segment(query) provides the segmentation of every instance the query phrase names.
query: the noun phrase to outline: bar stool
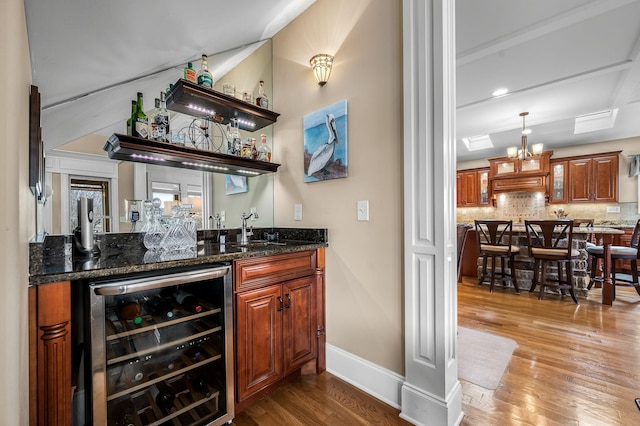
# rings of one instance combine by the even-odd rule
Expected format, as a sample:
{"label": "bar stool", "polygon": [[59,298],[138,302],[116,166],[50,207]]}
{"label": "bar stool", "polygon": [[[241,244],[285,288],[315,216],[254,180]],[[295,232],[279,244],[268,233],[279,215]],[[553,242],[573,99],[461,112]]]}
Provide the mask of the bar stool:
{"label": "bar stool", "polygon": [[[578,258],[580,252],[572,248],[573,232],[573,220],[564,219],[556,220],[525,220],[525,225],[529,248],[529,256],[534,259],[534,273],[532,285],[529,291],[533,292],[539,282],[540,286],[538,299],[542,299],[545,287],[556,287],[563,295],[568,291],[574,302],[578,303],[574,290],[572,260]],[[555,262],[558,271],[556,280],[548,278],[546,268]],[[563,276],[562,264],[565,268],[566,280]],[[540,273],[540,281],[538,282],[538,273]]]}
{"label": "bar stool", "polygon": [[[594,218],[588,219],[573,219],[574,224],[574,228],[578,228],[582,227],[593,228],[594,224]],[[593,236],[590,232],[589,234],[587,234],[585,239],[586,241],[585,250],[591,246],[596,246],[593,242]],[[587,261],[586,259],[587,272],[590,273],[591,269],[592,258],[587,250]]]}
{"label": "bar stool", "polygon": [[[638,279],[638,263],[639,255],[638,248],[640,236],[640,220],[638,220],[634,228],[629,247],[619,246],[611,246],[610,250],[611,260],[612,261],[611,270],[613,289],[613,300],[615,300],[615,290],[617,285],[626,286],[634,286],[637,293],[640,295],[640,283]],[[590,281],[587,287],[590,290],[596,280],[596,274],[599,260],[604,257],[604,250],[603,246],[589,245],[586,249],[592,258],[590,277]],[[622,271],[616,264],[618,260],[622,261],[626,260],[630,261],[632,281],[624,284],[620,283],[616,280],[616,273]]]}
{"label": "bar stool", "polygon": [[[520,293],[515,274],[515,255],[519,253],[519,247],[512,245],[512,221],[502,220],[475,220],[475,225],[478,243],[478,254],[483,257],[482,272],[478,284],[481,285],[487,277],[487,261],[490,256],[491,260],[491,271],[490,292],[493,292],[496,273],[496,258],[500,258],[501,271],[499,272],[503,286],[506,287],[507,282],[507,278],[510,278],[516,292]],[[505,272],[505,263],[509,263],[509,273]]]}

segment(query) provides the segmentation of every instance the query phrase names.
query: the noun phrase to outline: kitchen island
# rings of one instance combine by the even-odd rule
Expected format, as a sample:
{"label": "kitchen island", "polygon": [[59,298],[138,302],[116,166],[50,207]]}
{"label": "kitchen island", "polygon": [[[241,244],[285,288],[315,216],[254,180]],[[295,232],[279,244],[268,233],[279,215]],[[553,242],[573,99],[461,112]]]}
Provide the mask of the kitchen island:
{"label": "kitchen island", "polygon": [[[604,245],[611,244],[613,235],[620,235],[625,232],[619,229],[601,226],[593,227],[573,227],[573,248],[580,252],[579,258],[573,261],[574,284],[576,296],[585,299],[588,295],[588,257],[585,247],[588,239],[594,237],[598,240],[602,239]],[[528,253],[528,241],[524,223],[513,223],[513,245],[520,248],[520,254],[515,256],[515,275],[521,289],[528,290],[531,286],[533,278],[533,260]],[[471,228],[462,256],[463,273],[469,274],[471,264],[475,265],[475,275],[479,278],[481,274],[482,264],[482,257],[478,257],[477,244],[477,237],[474,228]],[[612,292],[612,283],[605,278],[603,292],[603,303],[611,306]],[[556,268],[551,268],[551,279],[556,278]],[[606,266],[610,266],[610,260]]]}

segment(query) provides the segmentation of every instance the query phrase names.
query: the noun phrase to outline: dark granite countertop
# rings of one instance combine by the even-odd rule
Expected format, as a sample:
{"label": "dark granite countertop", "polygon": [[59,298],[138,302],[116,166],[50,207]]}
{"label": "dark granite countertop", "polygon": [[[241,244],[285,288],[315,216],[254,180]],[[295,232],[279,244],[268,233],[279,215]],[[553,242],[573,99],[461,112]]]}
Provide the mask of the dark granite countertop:
{"label": "dark granite countertop", "polygon": [[[327,229],[270,228],[268,229],[254,229],[254,235],[248,247],[235,243],[238,230],[223,230],[227,243],[223,245],[219,244],[218,231],[199,231],[198,238],[199,242],[195,251],[186,250],[172,255],[158,254],[145,250],[142,233],[112,234],[96,235],[96,242],[101,252],[99,257],[91,258],[81,258],[72,256],[72,236],[47,236],[41,241],[30,242],[29,285],[35,285],[62,281],[90,279],[144,272],[203,265],[251,257],[256,257],[310,250],[328,246]],[[277,233],[278,239],[274,242],[265,242],[266,232]]]}

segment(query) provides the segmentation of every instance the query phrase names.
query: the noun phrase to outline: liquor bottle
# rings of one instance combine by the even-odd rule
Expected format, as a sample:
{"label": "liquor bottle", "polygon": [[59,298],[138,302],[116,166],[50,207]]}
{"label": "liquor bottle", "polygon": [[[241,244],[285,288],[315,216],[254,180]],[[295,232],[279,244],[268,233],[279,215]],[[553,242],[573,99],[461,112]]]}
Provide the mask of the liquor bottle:
{"label": "liquor bottle", "polygon": [[113,408],[110,412],[110,416],[109,424],[116,426],[134,426],[135,408],[132,398],[129,396],[125,396],[124,398],[116,402]]}
{"label": "liquor bottle", "polygon": [[179,290],[174,295],[176,302],[182,306],[189,311],[198,313],[202,311],[202,306],[198,302],[197,298],[193,295],[185,291]]}
{"label": "liquor bottle", "polygon": [[132,132],[133,136],[143,138],[149,138],[148,118],[144,112],[143,103],[143,94],[139,91],[137,94],[137,104],[136,117],[132,124]]}
{"label": "liquor bottle", "polygon": [[270,162],[271,156],[271,151],[268,146],[267,143],[267,135],[265,134],[261,134],[261,142],[258,148],[257,149],[257,160],[268,162]]}
{"label": "liquor bottle", "polygon": [[174,404],[175,398],[175,394],[172,389],[170,385],[165,382],[161,381],[151,386],[150,390],[156,404],[161,411],[165,414],[170,414],[176,411],[176,408]]}
{"label": "liquor bottle", "polygon": [[197,74],[197,84],[207,87],[212,88],[213,86],[213,75],[209,72],[208,68],[207,59],[207,55],[202,54],[201,68]]}
{"label": "liquor bottle", "polygon": [[264,86],[264,81],[260,80],[259,85],[258,97],[256,99],[256,105],[257,105],[265,109],[269,108],[268,107],[268,98],[265,91]]}
{"label": "liquor bottle", "polygon": [[145,301],[145,308],[148,312],[152,313],[161,318],[167,320],[174,318],[173,306],[170,300],[159,295],[152,295],[149,299]]}
{"label": "liquor bottle", "polygon": [[171,82],[165,91],[167,95],[173,88],[173,84]]}
{"label": "liquor bottle", "polygon": [[158,131],[156,123],[155,118],[158,113],[160,109],[160,99],[155,97],[154,102],[155,109],[151,113],[149,117],[149,139],[158,140],[157,135],[158,135]]}
{"label": "liquor bottle", "polygon": [[135,325],[139,325],[142,323],[141,310],[140,305],[137,300],[133,299],[123,299],[118,302],[118,317],[123,321],[132,321]]}
{"label": "liquor bottle", "polygon": [[170,125],[169,120],[169,115],[168,111],[166,107],[166,102],[165,93],[161,91],[160,96],[158,103],[157,111],[154,117],[154,123],[156,131],[156,135],[155,140],[163,142],[170,142],[169,137],[170,133],[169,128]]}
{"label": "liquor bottle", "polygon": [[126,123],[127,127],[127,135],[130,136],[132,135],[132,123],[135,122],[135,117],[137,110],[137,101],[132,99],[131,104],[131,113]]}
{"label": "liquor bottle", "polygon": [[196,71],[193,67],[193,66],[192,62],[188,62],[188,64],[186,68],[184,68],[184,79],[191,82],[196,83],[197,83]]}
{"label": "liquor bottle", "polygon": [[241,157],[251,159],[253,154],[253,148],[255,145],[255,139],[251,138],[248,138],[246,142],[243,146],[241,152]]}

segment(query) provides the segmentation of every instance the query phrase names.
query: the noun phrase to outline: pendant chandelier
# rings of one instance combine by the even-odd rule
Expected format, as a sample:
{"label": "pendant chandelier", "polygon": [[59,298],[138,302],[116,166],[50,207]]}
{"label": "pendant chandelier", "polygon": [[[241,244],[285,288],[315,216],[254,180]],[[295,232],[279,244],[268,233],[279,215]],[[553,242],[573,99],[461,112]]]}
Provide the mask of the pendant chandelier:
{"label": "pendant chandelier", "polygon": [[526,128],[525,122],[525,118],[529,113],[527,112],[523,112],[519,114],[522,118],[523,126],[522,128],[521,145],[519,150],[518,147],[511,147],[507,148],[507,154],[509,158],[517,158],[523,161],[534,156],[540,155],[543,150],[543,143],[533,144],[532,147],[532,152],[529,152],[528,148],[528,144],[527,135],[532,131]]}

